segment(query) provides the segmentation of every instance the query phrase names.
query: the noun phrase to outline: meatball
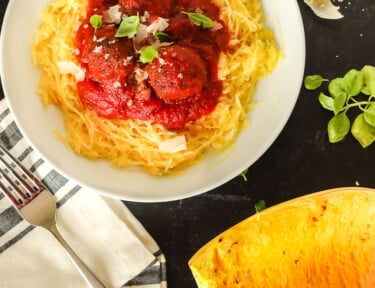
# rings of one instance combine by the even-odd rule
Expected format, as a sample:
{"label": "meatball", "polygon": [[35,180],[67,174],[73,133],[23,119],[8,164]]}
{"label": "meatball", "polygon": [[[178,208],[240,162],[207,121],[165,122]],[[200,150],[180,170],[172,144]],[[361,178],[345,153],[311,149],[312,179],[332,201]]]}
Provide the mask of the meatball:
{"label": "meatball", "polygon": [[206,66],[204,62],[195,50],[177,45],[161,48],[160,55],[154,61],[148,64],[146,68],[149,78],[149,82],[158,97],[165,100],[171,100],[184,99],[201,91],[207,81],[207,75]]}
{"label": "meatball", "polygon": [[107,82],[116,79],[122,82],[133,69],[135,62],[134,60],[128,61],[126,59],[133,59],[133,49],[132,40],[125,38],[117,39],[113,36],[115,32],[115,27],[111,25],[101,27],[96,33],[94,37],[87,38],[85,47],[81,53],[81,61],[87,64],[86,78],[89,78],[96,82]]}

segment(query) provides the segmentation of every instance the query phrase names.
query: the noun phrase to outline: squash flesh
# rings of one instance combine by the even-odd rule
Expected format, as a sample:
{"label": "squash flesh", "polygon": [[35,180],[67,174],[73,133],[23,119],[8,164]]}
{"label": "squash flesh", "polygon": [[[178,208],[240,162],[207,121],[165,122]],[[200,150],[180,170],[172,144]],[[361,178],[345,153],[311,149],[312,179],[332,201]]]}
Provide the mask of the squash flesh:
{"label": "squash flesh", "polygon": [[244,287],[344,287],[375,287],[375,191],[368,189],[347,188],[330,190],[312,194],[289,201],[272,207],[244,220],[216,237],[200,249],[188,262],[199,288]]}

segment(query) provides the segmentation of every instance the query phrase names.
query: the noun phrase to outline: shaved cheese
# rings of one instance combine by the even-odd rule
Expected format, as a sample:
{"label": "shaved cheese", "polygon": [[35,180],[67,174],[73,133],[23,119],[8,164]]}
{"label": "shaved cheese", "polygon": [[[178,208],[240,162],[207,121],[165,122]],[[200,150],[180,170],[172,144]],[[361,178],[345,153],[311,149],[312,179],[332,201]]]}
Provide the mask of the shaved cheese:
{"label": "shaved cheese", "polygon": [[[154,34],[159,31],[163,31],[169,26],[168,19],[167,19],[159,17],[157,19],[148,26],[144,25],[145,24],[140,24],[138,30],[132,39],[133,39],[133,46],[134,50],[138,53],[140,53],[143,45],[143,41],[148,38],[150,34]],[[155,39],[155,41],[151,44],[156,48],[158,48],[170,45],[174,43],[162,42],[161,42],[157,39]]]}
{"label": "shaved cheese", "polygon": [[146,39],[148,37],[147,26],[143,24],[140,24],[140,25],[137,32],[133,38],[133,47],[136,52],[140,53],[140,51],[142,47],[142,41]]}
{"label": "shaved cheese", "polygon": [[149,19],[150,15],[148,11],[145,11],[143,15],[142,17],[141,15],[141,22],[145,22]]}
{"label": "shaved cheese", "polygon": [[339,19],[345,17],[338,11],[340,8],[332,4],[331,0],[304,0],[304,1],[313,11],[317,16],[326,19]]}
{"label": "shaved cheese", "polygon": [[61,74],[70,74],[74,75],[77,81],[81,81],[84,80],[85,76],[85,71],[80,67],[73,62],[69,61],[59,61],[57,64],[59,70]]}
{"label": "shaved cheese", "polygon": [[163,18],[159,17],[147,27],[147,32],[150,33],[154,34],[159,31],[164,31],[169,25],[168,21],[170,20]]}
{"label": "shaved cheese", "polygon": [[173,42],[161,42],[160,40],[156,39],[152,44],[155,48],[159,48],[169,46],[175,43]]}
{"label": "shaved cheese", "polygon": [[118,24],[121,22],[122,18],[122,13],[120,10],[120,5],[113,5],[115,6],[111,6],[107,11],[106,10],[103,14],[104,21],[108,23],[113,23]]}
{"label": "shaved cheese", "polygon": [[214,26],[210,29],[213,31],[221,30],[223,27],[224,26],[220,23],[216,21],[214,21]]}
{"label": "shaved cheese", "polygon": [[175,137],[159,143],[158,144],[160,151],[168,153],[176,153],[187,149],[186,140],[184,135],[180,136],[177,136]]}
{"label": "shaved cheese", "polygon": [[102,46],[96,46],[93,51],[93,53],[101,53],[103,48]]}

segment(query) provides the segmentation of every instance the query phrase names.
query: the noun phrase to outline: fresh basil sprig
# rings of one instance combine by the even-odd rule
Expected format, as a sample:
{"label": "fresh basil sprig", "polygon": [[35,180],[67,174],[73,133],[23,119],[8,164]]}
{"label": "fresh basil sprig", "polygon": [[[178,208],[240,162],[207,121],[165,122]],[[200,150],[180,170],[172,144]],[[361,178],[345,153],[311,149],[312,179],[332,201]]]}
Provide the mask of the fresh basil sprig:
{"label": "fresh basil sprig", "polygon": [[205,14],[194,12],[184,12],[184,11],[180,13],[187,15],[190,20],[193,24],[197,26],[201,26],[208,29],[213,27],[214,25],[214,23],[212,19],[207,16],[203,15]]}
{"label": "fresh basil sprig", "polygon": [[139,15],[135,15],[124,18],[123,20],[122,20],[118,29],[116,32],[115,37],[119,37],[117,38],[124,37],[130,37],[134,35],[138,30],[140,25],[140,19]]}
{"label": "fresh basil sprig", "polygon": [[100,15],[94,14],[90,17],[89,21],[91,25],[92,25],[95,30],[95,33],[102,25],[102,16]]}
{"label": "fresh basil sprig", "polygon": [[[332,112],[333,116],[328,123],[327,129],[329,141],[335,143],[342,141],[347,135],[350,132],[354,138],[358,141],[363,148],[369,147],[375,140],[375,66],[367,65],[360,70],[352,69],[346,73],[343,77],[336,78],[330,81],[318,75],[310,75],[305,77],[304,82],[305,89],[313,90],[319,88],[324,81],[328,81],[328,94],[320,93],[318,99],[322,107]],[[356,107],[360,112],[356,116],[352,124],[348,114],[348,110]]]}

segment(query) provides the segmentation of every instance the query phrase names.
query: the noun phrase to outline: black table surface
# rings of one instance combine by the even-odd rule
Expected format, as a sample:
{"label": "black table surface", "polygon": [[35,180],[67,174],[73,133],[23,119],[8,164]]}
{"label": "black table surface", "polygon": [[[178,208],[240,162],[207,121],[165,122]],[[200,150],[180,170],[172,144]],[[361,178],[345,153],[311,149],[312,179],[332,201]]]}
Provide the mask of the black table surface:
{"label": "black table surface", "polygon": [[[168,286],[174,288],[188,288],[197,287],[187,264],[190,257],[204,244],[219,233],[255,213],[254,204],[261,200],[266,200],[267,207],[301,195],[334,187],[351,186],[375,187],[375,144],[364,149],[350,136],[340,143],[330,144],[327,137],[327,123],[331,116],[330,112],[323,110],[317,100],[317,91],[307,91],[302,87],[294,110],[282,132],[270,148],[248,169],[246,182],[242,177],[238,177],[216,189],[192,198],[162,203],[142,203],[126,202],[129,208],[156,240],[167,259]],[[375,0],[345,0],[339,4],[345,17],[340,20],[324,20],[315,16],[302,0],[298,0],[303,20],[306,37],[306,58],[305,75],[314,74],[321,74],[330,79],[343,76],[351,68],[361,69],[366,64],[375,65]],[[8,2],[7,0],[0,0],[1,24]]]}

